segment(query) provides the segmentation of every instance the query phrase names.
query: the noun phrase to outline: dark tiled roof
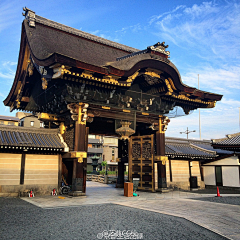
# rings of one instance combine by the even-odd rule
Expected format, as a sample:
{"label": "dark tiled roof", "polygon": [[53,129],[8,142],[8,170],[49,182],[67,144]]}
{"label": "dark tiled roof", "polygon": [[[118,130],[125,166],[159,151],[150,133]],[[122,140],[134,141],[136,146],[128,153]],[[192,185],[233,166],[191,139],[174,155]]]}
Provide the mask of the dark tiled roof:
{"label": "dark tiled roof", "polygon": [[107,40],[91,34],[81,31],[41,17],[36,15],[36,23],[35,27],[29,27],[28,23],[26,19],[24,21],[24,25],[27,35],[29,44],[32,51],[35,57],[39,60],[43,60],[48,58],[55,53],[86,63],[97,66],[105,65],[106,62],[111,61],[115,61],[117,58],[133,52],[138,51],[138,50],[115,42]]}
{"label": "dark tiled roof", "polygon": [[12,148],[17,149],[36,150],[53,151],[62,151],[66,146],[61,140],[59,135],[58,134],[58,130],[54,129],[47,129],[29,128],[25,127],[5,126],[6,127],[0,126],[0,149]]}
{"label": "dark tiled roof", "polygon": [[189,144],[165,144],[167,145],[165,149],[167,157],[168,156],[182,157],[193,158],[214,158],[217,156],[215,152],[204,149],[197,148],[196,146]]}
{"label": "dark tiled roof", "polygon": [[80,37],[106,45],[123,50],[130,53],[139,51],[139,50],[122,44],[103,38],[97,36],[80,30],[73,28],[70,27],[48,19],[44,18],[40,16],[36,15],[36,22],[62,31],[73,34]]}
{"label": "dark tiled roof", "polygon": [[221,149],[217,149],[213,148],[213,146],[209,144],[193,143],[195,145],[202,148],[207,149],[205,150],[216,151],[218,155],[219,154],[226,154],[226,155],[234,153],[231,151],[229,151]]}
{"label": "dark tiled roof", "polygon": [[226,138],[217,139],[213,139],[212,142],[213,145],[240,145],[240,132],[238,133],[226,135]]}
{"label": "dark tiled roof", "polygon": [[166,138],[165,151],[167,156],[172,157],[188,158],[195,159],[193,158],[211,159],[217,157],[217,155],[216,150],[212,149],[208,147],[210,145],[210,141],[200,144],[198,144],[204,141],[197,141],[198,143],[197,145],[195,140],[195,142],[188,139],[174,138]]}
{"label": "dark tiled roof", "polygon": [[6,116],[0,115],[0,120],[13,121],[19,121],[20,119],[16,117]]}
{"label": "dark tiled roof", "polygon": [[240,151],[240,132],[238,133],[226,135],[226,138],[216,139],[212,139],[212,146],[215,148],[220,148],[229,150]]}
{"label": "dark tiled roof", "polygon": [[202,140],[188,139],[178,138],[166,137],[166,142],[171,142],[173,145],[173,143],[178,144],[190,144],[195,147],[199,149],[199,148],[202,149],[209,151],[216,152],[217,155],[227,155],[232,154],[235,152],[218,148],[214,148],[212,145],[212,141],[210,140]]}

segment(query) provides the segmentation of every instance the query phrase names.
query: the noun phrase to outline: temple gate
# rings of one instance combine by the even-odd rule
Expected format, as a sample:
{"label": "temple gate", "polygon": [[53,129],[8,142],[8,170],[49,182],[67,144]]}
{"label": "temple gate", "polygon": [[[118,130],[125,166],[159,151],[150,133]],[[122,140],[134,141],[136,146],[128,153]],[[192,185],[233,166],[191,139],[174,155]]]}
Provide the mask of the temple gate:
{"label": "temple gate", "polygon": [[82,31],[65,26],[36,15],[32,10],[24,8],[25,19],[22,24],[22,31],[18,65],[15,78],[9,94],[4,101],[5,105],[10,107],[11,111],[16,110],[29,111],[35,113],[45,122],[45,126],[59,129],[70,150],[62,156],[62,161],[68,172],[68,178],[72,185],[74,195],[83,195],[86,191],[86,166],[88,133],[119,136],[119,169],[118,184],[122,187],[124,179],[124,164],[129,162],[129,180],[136,176],[140,177],[140,189],[145,190],[158,191],[167,187],[165,163],[168,159],[165,155],[165,133],[169,120],[167,116],[172,116],[188,114],[198,108],[213,108],[217,101],[221,100],[222,95],[206,92],[184,85],[176,66],[169,60],[170,54],[164,42],[150,46],[142,51],[92,35]]}

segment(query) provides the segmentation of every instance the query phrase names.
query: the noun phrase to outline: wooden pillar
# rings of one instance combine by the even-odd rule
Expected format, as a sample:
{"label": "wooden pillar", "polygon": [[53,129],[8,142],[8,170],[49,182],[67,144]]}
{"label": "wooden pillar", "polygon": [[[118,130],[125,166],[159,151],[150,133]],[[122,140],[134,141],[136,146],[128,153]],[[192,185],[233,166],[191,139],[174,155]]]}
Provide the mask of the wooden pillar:
{"label": "wooden pillar", "polygon": [[[73,159],[73,168],[72,181],[72,185],[73,195],[81,195],[81,193],[86,193],[86,183],[87,163],[87,156],[86,156],[82,158],[77,158]],[[88,136],[89,128],[86,127],[86,121],[81,120],[82,114],[82,107],[79,103],[78,110],[78,119],[75,124],[75,130],[74,147],[74,151],[78,153],[79,152],[83,152],[87,153],[88,143]]]}
{"label": "wooden pillar", "polygon": [[20,179],[20,184],[23,185],[24,184],[25,170],[25,164],[26,154],[24,153],[22,153],[21,160],[21,164]]}
{"label": "wooden pillar", "polygon": [[161,116],[159,118],[159,129],[156,133],[156,156],[158,175],[158,189],[167,188],[166,173],[166,167],[165,162],[166,164],[165,147],[165,135],[166,127],[170,120],[168,120],[168,118]]}
{"label": "wooden pillar", "polygon": [[128,162],[128,140],[123,140],[119,139],[118,142],[118,156],[119,160],[118,165],[118,172],[117,187],[122,188],[124,187],[124,164]]}
{"label": "wooden pillar", "polygon": [[60,153],[58,156],[58,166],[59,164],[58,169],[58,188],[62,187],[61,186],[62,178],[62,156]]}
{"label": "wooden pillar", "polygon": [[118,171],[117,186],[119,188],[123,188],[124,186],[124,163],[120,162],[118,162]]}

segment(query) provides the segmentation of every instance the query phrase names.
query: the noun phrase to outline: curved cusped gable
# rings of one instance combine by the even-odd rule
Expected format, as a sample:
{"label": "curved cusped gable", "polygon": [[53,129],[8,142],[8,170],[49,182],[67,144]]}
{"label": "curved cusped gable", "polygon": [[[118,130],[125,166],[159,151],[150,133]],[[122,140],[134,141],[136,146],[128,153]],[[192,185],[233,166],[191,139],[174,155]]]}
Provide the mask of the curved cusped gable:
{"label": "curved cusped gable", "polygon": [[[215,106],[216,101],[221,100],[221,95],[201,91],[183,84],[177,68],[168,58],[170,53],[166,51],[167,47],[164,42],[148,47],[142,51],[89,34],[46,19],[39,16],[27,9],[27,16],[23,23],[18,68],[12,88],[4,103],[12,109],[54,113],[54,109],[61,103],[61,108],[66,109],[66,104],[73,101],[85,101],[91,103],[120,108],[131,108],[140,112],[144,109],[156,115],[168,113],[175,106],[181,106],[187,115],[191,110],[199,108],[210,108]],[[52,87],[59,87],[58,94],[54,95],[47,91]],[[42,94],[47,95],[45,99],[38,100]],[[129,98],[129,102],[124,100]]]}

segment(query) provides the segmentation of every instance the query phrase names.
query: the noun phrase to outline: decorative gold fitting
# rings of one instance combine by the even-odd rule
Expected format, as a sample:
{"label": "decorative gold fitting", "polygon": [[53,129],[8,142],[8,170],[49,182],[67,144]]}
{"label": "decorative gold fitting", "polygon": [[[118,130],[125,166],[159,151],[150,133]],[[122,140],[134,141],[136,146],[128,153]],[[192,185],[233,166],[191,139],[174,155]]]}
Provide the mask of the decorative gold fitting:
{"label": "decorative gold fitting", "polygon": [[60,133],[62,136],[65,132],[66,130],[65,124],[64,126],[64,122],[61,122],[60,125],[59,129],[60,127]]}
{"label": "decorative gold fitting", "polygon": [[62,120],[56,117],[58,116],[54,114],[43,113],[40,113],[40,115],[38,115],[38,119],[42,120],[57,121]]}
{"label": "decorative gold fitting", "polygon": [[110,110],[111,108],[110,107],[102,106],[102,109],[105,109]]}
{"label": "decorative gold fitting", "polygon": [[155,156],[155,161],[159,162],[160,160],[164,166],[166,163],[167,160],[168,162],[168,157],[166,156]]}
{"label": "decorative gold fitting", "polygon": [[87,152],[81,152],[73,151],[75,152],[71,152],[71,158],[77,158],[79,163],[82,163],[83,162],[83,158],[87,158]]}
{"label": "decorative gold fitting", "polygon": [[42,82],[42,89],[45,90],[46,90],[48,85],[48,80],[47,82],[46,78],[43,77],[41,78]]}

